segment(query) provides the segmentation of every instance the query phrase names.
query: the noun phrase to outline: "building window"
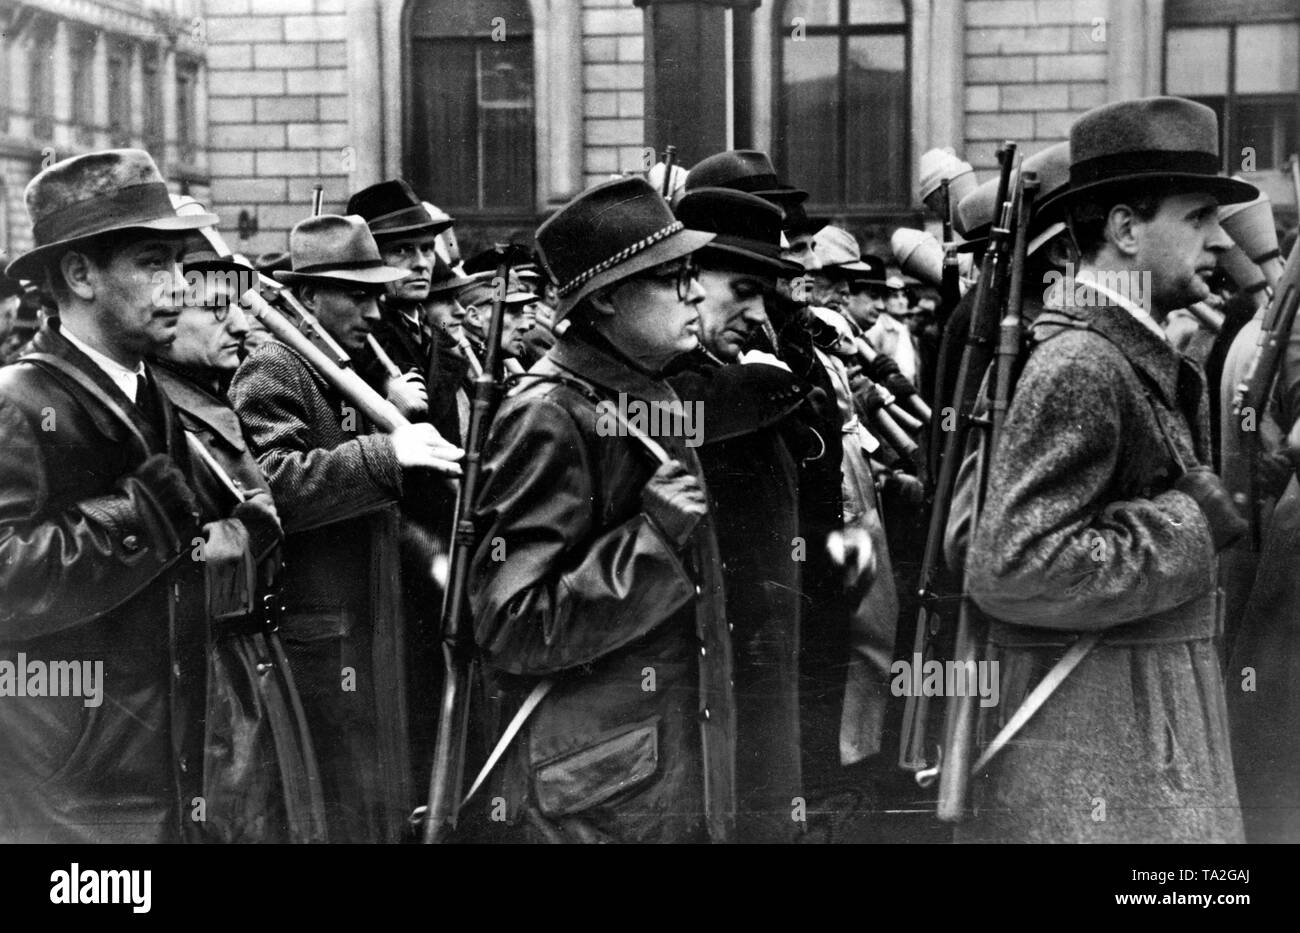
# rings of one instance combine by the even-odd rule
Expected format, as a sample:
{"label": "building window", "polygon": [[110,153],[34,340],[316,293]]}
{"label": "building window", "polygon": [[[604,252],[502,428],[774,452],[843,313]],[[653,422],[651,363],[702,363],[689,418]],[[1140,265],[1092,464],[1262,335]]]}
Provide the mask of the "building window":
{"label": "building window", "polygon": [[34,30],[28,53],[28,111],[31,121],[31,134],[33,138],[45,140],[53,137],[54,91],[53,70],[54,44],[54,25],[46,25]]}
{"label": "building window", "polygon": [[96,118],[95,111],[95,62],[97,33],[87,30],[78,30],[70,33],[69,42],[72,70],[72,119],[75,142],[82,146],[93,146],[95,141]]}
{"label": "building window", "polygon": [[143,101],[143,133],[145,148],[154,154],[156,158],[162,158],[165,145],[162,82],[162,50],[156,47],[145,47],[141,49],[142,55]]}
{"label": "building window", "polygon": [[197,160],[198,144],[197,109],[198,66],[195,62],[178,60],[175,69],[176,97],[176,131],[179,161],[190,166]]}
{"label": "building window", "polygon": [[109,40],[108,65],[108,81],[109,131],[112,144],[116,146],[130,146],[132,141],[131,119],[132,113],[131,73],[132,47],[124,40]]}
{"label": "building window", "polygon": [[909,76],[910,65],[908,4],[902,0],[788,0],[777,5],[776,115],[774,140],[779,169],[794,183],[810,191],[811,208],[847,212],[905,209],[910,203],[909,160],[899,155],[910,151]]}
{"label": "building window", "polygon": [[406,177],[420,193],[445,209],[470,215],[532,215],[535,210],[535,145],[532,23],[526,0],[417,0],[408,6],[407,34],[409,43],[405,164]]}
{"label": "building window", "polygon": [[1224,170],[1230,173],[1281,168],[1300,143],[1300,6],[1294,0],[1247,2],[1218,0],[1213,4],[1172,0],[1166,10],[1165,59],[1165,92],[1194,99],[1213,108],[1219,117]]}

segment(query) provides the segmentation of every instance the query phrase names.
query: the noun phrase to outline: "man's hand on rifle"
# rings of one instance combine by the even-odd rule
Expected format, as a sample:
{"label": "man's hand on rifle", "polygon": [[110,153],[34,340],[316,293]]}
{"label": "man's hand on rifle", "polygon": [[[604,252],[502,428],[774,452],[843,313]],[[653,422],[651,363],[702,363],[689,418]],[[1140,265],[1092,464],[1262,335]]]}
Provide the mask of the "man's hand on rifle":
{"label": "man's hand on rifle", "polygon": [[827,551],[833,562],[844,570],[844,580],[846,588],[851,591],[860,588],[864,589],[871,586],[876,577],[877,563],[875,547],[868,531],[859,525],[850,525],[843,529],[831,532],[827,540]]}
{"label": "man's hand on rifle", "polygon": [[1277,498],[1283,493],[1290,480],[1300,472],[1300,447],[1284,446],[1276,451],[1259,453],[1257,463],[1259,490],[1260,496],[1264,498]]}
{"label": "man's hand on rifle", "polygon": [[417,467],[428,468],[447,475],[459,477],[462,471],[458,462],[464,455],[464,450],[445,440],[433,426],[427,423],[414,423],[400,426],[389,435],[398,463],[403,467]]}
{"label": "man's hand on rifle", "polygon": [[419,416],[427,412],[428,404],[427,388],[422,377],[417,372],[410,372],[397,377],[389,379],[386,386],[386,397],[399,411],[405,417],[410,418]]}

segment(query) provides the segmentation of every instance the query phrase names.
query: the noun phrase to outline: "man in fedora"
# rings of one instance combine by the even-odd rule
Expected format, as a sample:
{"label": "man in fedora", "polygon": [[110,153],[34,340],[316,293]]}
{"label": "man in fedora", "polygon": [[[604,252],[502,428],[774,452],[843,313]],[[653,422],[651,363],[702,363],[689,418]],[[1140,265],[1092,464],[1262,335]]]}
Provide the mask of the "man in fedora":
{"label": "man in fedora", "polygon": [[[501,328],[500,345],[507,369],[517,372],[522,371],[521,357],[525,335],[535,326],[536,318],[534,307],[539,297],[526,288],[519,277],[512,272],[507,284],[503,305],[505,312]],[[457,300],[465,310],[463,325],[470,349],[481,366],[485,358],[486,341],[493,309],[493,287],[494,271],[483,271],[473,275],[470,283],[458,291]]]}
{"label": "man in fedora", "polygon": [[392,179],[364,188],[349,199],[346,212],[364,217],[386,264],[409,274],[386,285],[381,303],[380,318],[372,329],[376,341],[402,372],[402,376],[384,381],[391,401],[421,421],[432,403],[428,396],[436,366],[446,366],[446,356],[455,354],[454,342],[431,321],[423,306],[430,299],[433,273],[440,258],[437,251],[437,235],[453,226],[453,219],[446,215],[435,219],[404,179]]}
{"label": "man in fedora", "polygon": [[[731,645],[717,545],[701,468],[679,398],[661,375],[674,358],[698,346],[701,290],[688,257],[715,237],[684,227],[655,190],[641,178],[620,178],[587,189],[537,229],[537,246],[560,291],[558,315],[570,324],[551,351],[502,402],[484,456],[481,493],[475,509],[479,545],[471,569],[470,594],[476,638],[489,678],[489,694],[504,697],[506,716],[540,680],[550,681],[549,691],[514,740],[488,791],[470,802],[468,812],[518,841],[730,842],[736,836],[736,724]],[[496,796],[506,801],[505,827],[488,819]],[[643,416],[660,411],[657,427]]]}
{"label": "man in fedora", "polygon": [[[409,423],[388,434],[374,433],[356,409],[291,348],[276,341],[264,345],[242,362],[229,393],[275,498],[287,534],[280,631],[300,689],[320,759],[331,841],[393,841],[400,837],[412,800],[408,761],[402,651],[403,625],[398,622],[399,544],[410,533],[397,507],[429,470],[456,475],[461,452],[427,423]],[[323,215],[302,221],[290,232],[292,271],[275,273],[349,355],[358,353],[379,313],[378,300],[385,286],[408,275],[385,264],[362,217]]]}
{"label": "man in fedora", "polygon": [[1003,725],[1055,665],[1069,645],[1093,646],[982,774],[974,775],[975,819],[958,830],[962,840],[1130,842],[1234,842],[1243,840],[1217,647],[1216,554],[1246,530],[1210,463],[1206,391],[1200,368],[1173,350],[1159,326],[1169,312],[1204,298],[1219,255],[1232,244],[1217,220],[1218,205],[1255,198],[1255,187],[1217,175],[1219,126],[1210,108],[1181,98],[1156,97],[1107,105],[1085,113],[1072,127],[1070,177],[1064,208],[1081,260],[1075,278],[1033,323],[1033,343],[990,466],[985,507],[974,533],[967,562],[968,589],[990,619],[990,636],[1000,667],[1002,701],[983,722],[987,734]]}
{"label": "man in fedora", "polygon": [[56,163],[38,174],[25,190],[35,247],[8,264],[8,276],[40,283],[57,301],[59,315],[41,328],[23,359],[0,370],[0,666],[0,836],[7,841],[94,842],[175,842],[197,837],[193,800],[202,795],[203,754],[202,713],[206,694],[203,611],[193,597],[203,589],[201,558],[227,563],[234,526],[210,521],[195,496],[194,468],[180,424],[144,359],[174,341],[185,287],[180,263],[187,231],[216,222],[211,214],[177,217],[163,179],[147,152],[127,149],[91,153]]}
{"label": "man in fedora", "polygon": [[726,188],[694,188],[676,200],[675,215],[689,227],[714,233],[715,239],[695,254],[705,298],[699,304],[701,348],[675,360],[668,381],[683,399],[698,404],[705,417],[700,458],[708,488],[722,562],[727,614],[733,633],[737,713],[738,842],[791,841],[807,824],[791,820],[790,800],[805,796],[802,775],[799,707],[800,587],[802,559],[792,559],[792,542],[798,542],[798,460],[818,453],[820,445],[803,420],[804,396],[810,389],[772,354],[744,357],[763,361],[740,364],[743,347],[768,324],[765,302],[779,281],[801,274],[802,266],[780,259],[781,209],[758,196]]}

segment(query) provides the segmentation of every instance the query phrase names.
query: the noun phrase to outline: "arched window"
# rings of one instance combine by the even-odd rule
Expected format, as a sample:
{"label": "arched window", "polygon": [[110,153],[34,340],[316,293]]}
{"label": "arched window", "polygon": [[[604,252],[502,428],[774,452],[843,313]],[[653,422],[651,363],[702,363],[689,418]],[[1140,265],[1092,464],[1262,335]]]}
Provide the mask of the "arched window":
{"label": "arched window", "polygon": [[779,170],[793,183],[810,191],[810,207],[838,213],[885,211],[906,207],[910,203],[909,14],[906,0],[787,0],[778,4],[775,129],[774,138]]}
{"label": "arched window", "polygon": [[527,0],[414,0],[407,7],[407,118],[405,122],[405,175],[419,193],[458,216],[517,216],[535,213],[534,85],[532,23]]}

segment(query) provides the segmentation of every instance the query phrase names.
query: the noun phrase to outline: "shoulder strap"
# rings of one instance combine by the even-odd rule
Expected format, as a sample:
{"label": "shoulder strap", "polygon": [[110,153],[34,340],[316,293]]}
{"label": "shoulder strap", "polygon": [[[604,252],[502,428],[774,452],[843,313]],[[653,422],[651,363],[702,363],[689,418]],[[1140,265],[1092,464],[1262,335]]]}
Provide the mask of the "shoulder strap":
{"label": "shoulder strap", "polygon": [[126,427],[138,444],[146,457],[149,453],[149,446],[142,433],[126,411],[114,399],[107,395],[80,369],[68,361],[53,354],[36,352],[27,354],[19,358],[18,362],[28,362],[49,370],[54,370],[73,381],[83,390],[92,396]]}
{"label": "shoulder strap", "polygon": [[[564,385],[578,392],[595,404],[600,405],[609,401],[602,398],[593,385],[574,377],[551,374],[527,372],[513,375],[508,381],[508,391],[512,391],[524,378]],[[628,421],[625,415],[616,405],[606,413],[613,415],[627,435],[639,441],[655,460],[661,464],[668,463],[672,458],[659,442]]]}

